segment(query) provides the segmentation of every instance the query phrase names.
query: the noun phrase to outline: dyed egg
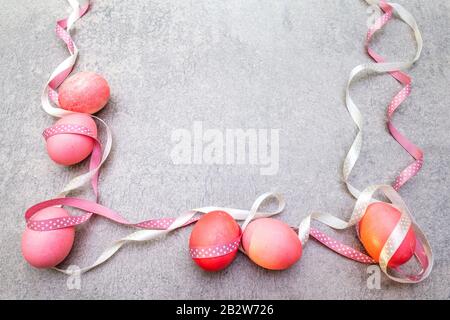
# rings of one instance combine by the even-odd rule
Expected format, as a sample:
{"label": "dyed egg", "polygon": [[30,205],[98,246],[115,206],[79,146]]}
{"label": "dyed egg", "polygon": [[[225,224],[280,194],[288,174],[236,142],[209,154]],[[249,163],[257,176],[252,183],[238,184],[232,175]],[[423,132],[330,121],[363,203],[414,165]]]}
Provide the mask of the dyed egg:
{"label": "dyed egg", "polygon": [[[210,248],[227,245],[231,243],[235,240],[239,240],[240,233],[241,233],[239,225],[236,222],[228,213],[221,211],[212,211],[202,216],[195,225],[190,236],[189,246],[191,250],[194,248]],[[226,254],[220,256],[212,257],[193,258],[197,265],[203,269],[209,271],[218,271],[227,267],[235,259],[237,252],[237,247],[236,249]]]}
{"label": "dyed egg", "polygon": [[[391,233],[400,219],[401,215],[401,212],[390,204],[382,202],[371,203],[367,209],[365,214],[359,224],[360,239],[366,250],[372,258],[378,262],[381,251]],[[416,243],[416,237],[413,229],[411,226],[404,240],[391,259],[388,263],[388,267],[397,267],[408,261],[414,254]]]}
{"label": "dyed egg", "polygon": [[[93,139],[87,136],[76,134],[58,134],[48,138],[46,142],[48,154],[52,160],[59,164],[66,165],[72,165],[82,161],[89,156],[93,149],[94,143]],[[88,128],[97,136],[97,127],[93,119],[88,114],[72,114],[63,117],[55,123],[58,124],[74,124],[81,125]]]}
{"label": "dyed egg", "polygon": [[97,112],[103,108],[109,100],[110,94],[110,89],[106,80],[101,76],[92,72],[80,72],[65,80],[60,87],[58,91],[58,100],[61,108],[75,112],[92,114]]}
{"label": "dyed egg", "polygon": [[261,267],[272,270],[283,270],[288,268],[300,259],[302,252],[302,246],[297,234],[286,224],[278,220],[270,218],[262,218],[253,221],[248,225],[243,234],[242,243],[244,249],[251,260]]}
{"label": "dyed egg", "polygon": [[[70,252],[74,241],[75,231],[75,227],[70,227],[48,231],[37,231],[30,229],[27,227],[22,236],[22,245],[21,243],[23,257],[31,265],[37,268],[48,268],[56,266],[64,260]],[[30,219],[35,220],[40,220],[56,218],[69,216],[66,210],[58,207],[50,207],[39,211]]]}

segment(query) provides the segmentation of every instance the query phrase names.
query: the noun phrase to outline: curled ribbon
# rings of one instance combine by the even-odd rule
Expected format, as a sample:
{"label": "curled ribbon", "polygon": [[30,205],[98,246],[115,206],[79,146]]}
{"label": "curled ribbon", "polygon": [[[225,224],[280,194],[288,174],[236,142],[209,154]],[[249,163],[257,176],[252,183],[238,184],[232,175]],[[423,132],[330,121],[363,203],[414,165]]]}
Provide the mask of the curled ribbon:
{"label": "curled ribbon", "polygon": [[[416,175],[423,165],[423,152],[399,132],[394,126],[392,122],[392,118],[395,111],[404,100],[410,95],[411,89],[411,78],[405,73],[401,71],[390,71],[391,76],[404,86],[395,96],[390,103],[387,110],[387,123],[389,131],[394,138],[415,160],[415,161],[404,169],[396,178],[393,184],[393,188],[397,190],[411,178]],[[393,7],[389,4],[381,0],[379,4],[384,13],[383,16],[368,30],[366,41],[366,50],[373,60],[379,63],[385,62],[385,59],[368,46],[374,34],[384,26],[392,17],[393,11]],[[416,34],[416,39],[421,40],[421,36],[416,24],[415,21],[410,19],[410,23]],[[422,43],[418,40],[418,44],[416,56],[413,62],[419,58],[422,48]]]}
{"label": "curled ribbon", "polygon": [[[393,184],[394,187],[397,191],[405,182],[419,171],[423,162],[423,155],[421,150],[416,147],[398,132],[392,124],[392,116],[394,112],[404,99],[409,95],[411,79],[405,74],[397,70],[407,69],[412,66],[420,57],[423,45],[423,42],[420,31],[414,18],[405,8],[398,4],[375,0],[366,0],[366,2],[372,5],[379,5],[386,11],[384,15],[379,18],[372,27],[369,28],[366,39],[366,47],[369,54],[377,63],[360,64],[352,70],[350,74],[346,89],[346,106],[350,114],[358,129],[358,132],[344,161],[343,168],[343,178],[350,193],[356,198],[358,198],[360,191],[349,183],[349,177],[360,155],[362,144],[363,117],[350,95],[350,87],[357,75],[366,71],[370,71],[378,73],[384,73],[388,72],[399,81],[406,85],[392,101],[389,106],[388,111],[388,126],[393,137],[417,160],[403,171],[402,171]],[[398,14],[399,18],[411,27],[414,32],[417,48],[416,54],[412,60],[403,62],[386,62],[369,47],[369,43],[372,36],[390,20],[394,11]]]}
{"label": "curled ribbon", "polygon": [[[88,10],[90,5],[89,1],[80,6],[79,2],[75,0],[68,0],[68,1],[73,10],[67,18],[57,21],[56,26],[56,34],[66,45],[70,55],[62,62],[55,69],[47,81],[41,94],[41,103],[45,112],[54,117],[61,117],[75,113],[75,112],[52,106],[52,102],[59,107],[57,89],[61,84],[70,74],[76,62],[79,52],[71,36],[71,31],[75,22],[85,14]],[[100,141],[96,138],[90,136],[94,141],[94,147],[90,162],[89,171],[70,180],[56,197],[61,197],[82,186],[91,181],[96,198],[98,198],[98,177],[100,168],[106,160],[111,150],[112,144],[112,134],[110,129],[106,123],[101,119],[95,116],[90,115],[105,128],[106,134],[106,142],[103,151]],[[66,134],[70,133],[79,134],[84,134],[80,132],[73,132],[60,130],[55,134]],[[45,138],[46,132],[50,132],[54,126],[46,129],[43,134]]]}

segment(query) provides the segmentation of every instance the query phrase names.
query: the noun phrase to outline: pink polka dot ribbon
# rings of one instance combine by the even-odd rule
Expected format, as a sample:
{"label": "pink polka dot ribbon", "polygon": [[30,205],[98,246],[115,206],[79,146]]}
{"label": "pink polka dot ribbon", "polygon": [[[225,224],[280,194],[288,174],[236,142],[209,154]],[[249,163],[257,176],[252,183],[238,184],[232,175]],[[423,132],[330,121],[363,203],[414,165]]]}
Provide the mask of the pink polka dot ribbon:
{"label": "pink polka dot ribbon", "polygon": [[87,221],[92,216],[92,212],[78,216],[74,216],[59,218],[55,218],[43,220],[37,220],[29,219],[27,222],[27,227],[33,230],[38,231],[48,231],[60,229],[78,225],[83,223]]}
{"label": "pink polka dot ribbon", "polygon": [[[151,219],[136,223],[130,222],[118,213],[113,210],[101,205],[96,202],[78,198],[70,197],[63,198],[59,198],[43,201],[31,207],[26,211],[25,216],[27,223],[27,227],[33,230],[40,231],[49,231],[63,228],[76,226],[86,222],[95,214],[102,216],[117,223],[138,228],[157,230],[164,230],[170,227],[176,219],[172,218]],[[78,216],[69,216],[65,217],[41,220],[37,220],[32,218],[34,214],[43,209],[59,205],[70,206],[87,212]],[[183,226],[186,226],[196,222],[200,217],[193,217],[186,222]]]}
{"label": "pink polka dot ribbon", "polygon": [[[87,213],[78,216],[74,216],[41,220],[37,220],[29,219],[27,222],[27,227],[33,230],[40,231],[49,231],[64,228],[76,226],[82,224],[90,219],[93,213]],[[175,218],[163,218],[159,219],[152,219],[144,221],[137,223],[126,223],[127,225],[136,227],[144,229],[161,230],[166,230],[175,220]],[[200,218],[196,217],[189,220],[185,225],[188,225],[196,222]]]}
{"label": "pink polka dot ribbon", "polygon": [[310,230],[310,235],[319,242],[333,251],[345,257],[358,262],[366,264],[373,264],[378,263],[367,255],[349,246],[345,245],[334,239],[330,237],[324,233],[316,229],[312,228]]}
{"label": "pink polka dot ribbon", "polygon": [[[147,220],[133,225],[136,227],[147,229],[160,230],[164,230],[168,229],[171,224],[177,219],[174,218],[163,218],[159,219],[153,219]],[[200,217],[195,217],[190,219],[183,225],[186,226],[196,222],[199,218]]]}
{"label": "pink polka dot ribbon", "polygon": [[75,134],[84,135],[94,139],[98,139],[97,138],[92,131],[88,128],[80,125],[70,124],[58,124],[60,125],[55,125],[51,127],[47,128],[43,131],[43,136],[46,140],[51,137],[55,135],[62,134]]}
{"label": "pink polka dot ribbon", "polygon": [[213,258],[223,256],[233,252],[236,252],[239,248],[241,240],[241,235],[238,238],[228,243],[211,246],[197,247],[190,247],[190,254],[192,258]]}
{"label": "pink polka dot ribbon", "polygon": [[[393,184],[394,189],[397,190],[420,171],[423,164],[423,152],[398,131],[393,124],[392,118],[396,110],[406,98],[410,95],[411,89],[411,78],[405,73],[401,71],[390,71],[391,76],[404,86],[394,97],[389,104],[387,110],[387,124],[389,131],[396,141],[413,157],[415,161],[405,168],[396,178]],[[385,25],[392,18],[393,12],[393,7],[384,1],[380,1],[380,6],[384,13],[368,31],[365,45],[368,53],[372,59],[378,63],[382,63],[386,62],[384,58],[375,52],[369,45],[373,35]]]}

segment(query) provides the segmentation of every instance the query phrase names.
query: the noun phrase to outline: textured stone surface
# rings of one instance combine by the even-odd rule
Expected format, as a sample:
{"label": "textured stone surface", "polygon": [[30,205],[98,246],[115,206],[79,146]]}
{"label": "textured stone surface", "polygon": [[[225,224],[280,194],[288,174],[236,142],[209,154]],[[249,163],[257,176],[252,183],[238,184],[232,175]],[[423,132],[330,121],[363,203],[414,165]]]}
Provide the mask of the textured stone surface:
{"label": "textured stone surface", "polygon": [[[101,174],[101,202],[119,211],[132,220],[154,217],[175,216],[184,209],[207,205],[216,205],[249,208],[257,195],[269,190],[277,190],[285,195],[289,207],[279,218],[294,225],[313,210],[327,211],[343,218],[349,217],[354,202],[340,180],[342,161],[354,138],[355,128],[344,106],[344,87],[350,70],[357,64],[370,61],[363,48],[368,12],[364,1],[194,1],[94,1],[93,9],[76,25],[75,40],[81,51],[76,70],[90,70],[104,75],[111,85],[112,100],[99,114],[113,129],[115,141],[112,153]],[[28,206],[55,195],[70,178],[86,170],[86,163],[69,168],[57,166],[47,156],[41,131],[55,121],[41,110],[39,94],[51,71],[68,55],[62,43],[54,37],[54,22],[68,12],[65,1],[0,1],[0,62],[1,178],[0,270],[1,298],[161,298],[308,298],[371,299],[450,298],[449,212],[450,208],[449,82],[450,4],[446,1],[401,1],[416,17],[423,33],[425,44],[422,59],[409,71],[414,79],[412,95],[395,116],[396,126],[426,151],[423,171],[403,188],[401,193],[432,244],[436,258],[434,270],[429,279],[417,285],[401,285],[382,277],[381,290],[368,290],[366,266],[344,259],[312,241],[305,247],[301,261],[288,271],[270,272],[259,268],[242,255],[224,272],[208,274],[199,269],[188,256],[189,227],[153,243],[128,245],[108,263],[82,276],[80,290],[67,290],[66,276],[50,270],[36,270],[27,265],[20,255],[20,239],[24,226],[23,213]],[[276,175],[262,176],[255,165],[218,166],[196,165],[173,166],[170,157],[172,130],[191,127],[194,121],[202,121],[205,128],[280,128],[280,168]],[[351,90],[365,117],[365,144],[351,181],[360,188],[375,183],[389,183],[412,159],[389,135],[385,126],[385,108],[391,97],[401,88],[391,77],[384,75],[360,78]],[[76,264],[82,266],[92,263],[107,245],[131,230],[98,218],[78,228],[74,249],[64,265]],[[414,43],[410,29],[395,20],[375,40],[374,46],[392,60],[413,56]],[[329,232],[349,244],[360,246],[352,229],[344,232]],[[76,195],[93,197],[88,188]]]}

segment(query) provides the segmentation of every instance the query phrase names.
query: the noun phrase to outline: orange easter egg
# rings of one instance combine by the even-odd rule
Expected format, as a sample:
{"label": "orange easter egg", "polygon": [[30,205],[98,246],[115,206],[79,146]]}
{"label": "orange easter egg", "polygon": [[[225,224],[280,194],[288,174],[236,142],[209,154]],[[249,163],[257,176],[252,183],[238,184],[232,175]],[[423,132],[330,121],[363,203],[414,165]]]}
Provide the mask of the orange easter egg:
{"label": "orange easter egg", "polygon": [[[227,213],[222,211],[212,211],[202,216],[193,228],[190,238],[189,245],[191,252],[197,248],[202,248],[214,250],[228,245],[239,238],[241,231],[239,226],[235,220]],[[219,256],[209,257],[193,258],[196,264],[206,271],[218,271],[223,269],[230,265],[235,258],[237,253],[237,245],[236,248],[230,252]]]}
{"label": "orange easter egg", "polygon": [[[378,262],[381,251],[391,233],[400,219],[401,215],[400,211],[390,204],[382,202],[378,202],[370,204],[359,224],[360,239],[366,250],[372,258]],[[408,261],[413,256],[416,244],[416,237],[413,229],[411,226],[405,238],[400,246],[392,257],[388,264],[389,267],[396,267],[401,265]]]}
{"label": "orange easter egg", "polygon": [[[83,135],[70,133],[72,134],[60,134],[54,135],[48,138],[46,144],[48,153],[51,159],[58,164],[67,165],[72,165],[80,162],[90,155],[94,146],[94,142],[92,138]],[[72,114],[63,117],[55,123],[56,125],[67,124],[71,124],[80,125],[89,128],[94,135],[97,136],[97,127],[92,117],[86,114]]]}
{"label": "orange easter egg", "polygon": [[[48,268],[53,267],[61,263],[67,256],[70,252],[74,241],[75,231],[75,227],[69,227],[47,231],[36,231],[27,227],[22,236],[22,241],[21,245],[22,249],[22,255],[29,264],[37,268]],[[37,212],[30,220],[42,220],[65,217],[70,215],[65,209],[58,207],[48,207]]]}
{"label": "orange easter egg", "polygon": [[283,270],[288,268],[298,261],[302,254],[302,245],[296,233],[286,224],[278,220],[270,218],[262,218],[252,221],[247,227],[244,232],[242,242],[243,247],[250,259],[261,267],[272,270]]}

